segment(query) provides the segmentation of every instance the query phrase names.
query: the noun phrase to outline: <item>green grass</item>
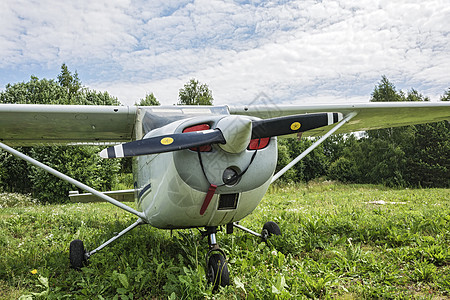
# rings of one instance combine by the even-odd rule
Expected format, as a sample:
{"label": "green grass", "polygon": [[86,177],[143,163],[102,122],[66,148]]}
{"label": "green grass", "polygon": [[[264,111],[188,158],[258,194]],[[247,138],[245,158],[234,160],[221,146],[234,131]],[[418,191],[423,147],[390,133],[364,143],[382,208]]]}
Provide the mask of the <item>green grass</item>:
{"label": "green grass", "polygon": [[[165,231],[145,226],[139,227],[109,247],[91,257],[89,265],[80,271],[69,269],[68,246],[72,239],[82,239],[91,250],[136,220],[133,216],[107,203],[88,204],[39,205],[27,196],[0,194],[0,299],[32,298],[61,299],[242,299],[336,298],[341,299],[448,299],[450,295],[450,189],[413,189],[399,190],[367,185],[345,185],[330,183],[313,183],[308,185],[272,187],[254,213],[240,223],[259,232],[265,221],[272,220],[279,223],[284,235],[272,238],[267,245],[256,238],[236,229],[233,235],[218,233],[218,241],[228,257],[232,285],[213,294],[206,282],[204,269],[207,240],[200,240],[198,230]],[[407,203],[379,205],[364,203],[378,200]]]}

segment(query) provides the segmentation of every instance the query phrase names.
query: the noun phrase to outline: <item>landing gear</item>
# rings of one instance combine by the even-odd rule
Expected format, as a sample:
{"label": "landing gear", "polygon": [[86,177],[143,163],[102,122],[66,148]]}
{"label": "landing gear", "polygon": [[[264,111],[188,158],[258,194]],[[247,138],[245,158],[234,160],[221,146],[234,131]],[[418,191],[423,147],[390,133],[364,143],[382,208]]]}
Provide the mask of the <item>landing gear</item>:
{"label": "landing gear", "polygon": [[216,241],[216,237],[217,227],[206,227],[206,231],[201,235],[208,236],[209,251],[206,255],[207,277],[208,282],[213,285],[213,291],[216,291],[219,286],[224,287],[230,285],[229,275],[229,271],[227,266],[227,262],[225,254],[219,247]]}
{"label": "landing gear", "polygon": [[273,222],[274,221],[269,221],[264,224],[261,234],[258,233],[238,224],[237,222],[233,223],[232,222],[233,226],[244,231],[253,235],[259,237],[265,242],[267,242],[267,239],[272,235],[281,235],[281,231],[277,223]]}
{"label": "landing gear", "polygon": [[77,270],[81,269],[86,263],[87,261],[86,256],[86,252],[82,241],[78,239],[76,239],[70,243],[70,249],[69,253],[70,263],[71,267]]}
{"label": "landing gear", "polygon": [[209,283],[213,284],[214,288],[212,289],[216,291],[219,285],[223,287],[229,285],[229,273],[226,260],[220,253],[214,253],[209,257],[207,268],[208,268],[207,275],[207,279]]}
{"label": "landing gear", "polygon": [[277,223],[273,222],[274,221],[270,221],[265,223],[262,230],[261,237],[264,242],[267,242],[267,239],[272,235],[281,235],[281,231]]}
{"label": "landing gear", "polygon": [[89,252],[85,250],[84,246],[82,241],[78,239],[75,240],[70,243],[70,248],[69,255],[71,267],[78,270],[86,264],[89,257],[110,244],[111,243],[136,227],[144,223],[143,219],[138,219],[137,221],[101,245],[95,249]]}

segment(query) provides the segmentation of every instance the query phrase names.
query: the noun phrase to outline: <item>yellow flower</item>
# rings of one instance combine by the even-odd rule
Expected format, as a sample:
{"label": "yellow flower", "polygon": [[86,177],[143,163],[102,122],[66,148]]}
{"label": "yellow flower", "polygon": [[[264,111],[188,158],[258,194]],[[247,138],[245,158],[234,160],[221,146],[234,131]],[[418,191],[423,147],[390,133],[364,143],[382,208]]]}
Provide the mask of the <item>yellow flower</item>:
{"label": "yellow flower", "polygon": [[39,272],[35,269],[34,268],[31,272],[33,275],[38,273]]}

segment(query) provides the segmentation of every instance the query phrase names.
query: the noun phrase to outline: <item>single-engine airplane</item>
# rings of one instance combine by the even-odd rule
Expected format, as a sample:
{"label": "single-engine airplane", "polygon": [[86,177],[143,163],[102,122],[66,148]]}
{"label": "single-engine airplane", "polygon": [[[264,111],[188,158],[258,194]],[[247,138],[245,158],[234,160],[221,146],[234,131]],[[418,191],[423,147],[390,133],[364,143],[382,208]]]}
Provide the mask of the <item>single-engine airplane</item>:
{"label": "single-engine airplane", "polygon": [[[86,251],[81,240],[73,240],[70,245],[70,262],[72,267],[81,268],[89,257],[139,225],[146,224],[163,229],[204,228],[202,235],[208,237],[209,250],[206,256],[207,278],[215,287],[228,285],[230,281],[225,254],[218,245],[216,235],[218,227],[224,226],[229,234],[236,228],[266,240],[270,235],[280,235],[281,231],[277,224],[270,221],[264,224],[261,234],[237,224],[253,211],[260,202],[271,183],[332,134],[447,120],[450,118],[450,102],[399,102],[381,103],[297,105],[221,106],[155,106],[147,107],[125,106],[91,106],[0,104],[0,148],[7,151],[88,192],[87,194],[73,194],[69,196],[82,200],[96,197],[119,207],[136,216],[137,221],[109,240],[92,251]],[[133,157],[134,189],[120,192],[99,192],[17,151],[9,146],[28,145],[47,145],[52,144],[78,145],[83,144],[103,144],[109,146],[98,154],[104,158]],[[309,148],[276,174],[274,174],[277,160],[277,136],[300,133],[304,136],[322,136]],[[128,199],[130,194],[135,199],[137,209],[132,208],[114,198]]]}

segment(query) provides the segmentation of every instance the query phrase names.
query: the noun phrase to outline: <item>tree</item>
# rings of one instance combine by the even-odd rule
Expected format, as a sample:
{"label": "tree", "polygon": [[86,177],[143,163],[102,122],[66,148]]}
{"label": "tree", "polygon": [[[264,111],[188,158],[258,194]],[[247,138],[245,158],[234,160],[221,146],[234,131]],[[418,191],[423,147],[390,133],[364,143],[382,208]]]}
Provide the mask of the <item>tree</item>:
{"label": "tree", "polygon": [[[289,139],[278,139],[277,150],[278,150],[277,163],[275,174],[277,173],[288,164],[292,161],[292,158],[289,153]],[[293,168],[291,168],[283,174],[280,179],[286,182],[292,182],[296,180],[297,175],[296,174],[296,170]]]}
{"label": "tree", "polygon": [[342,182],[359,182],[362,176],[360,168],[360,163],[362,154],[360,142],[354,134],[346,135],[339,134],[332,136],[323,143],[325,153],[329,160],[330,164],[326,175],[333,180],[338,180]]}
{"label": "tree", "polygon": [[[31,156],[35,159],[81,182],[98,190],[109,191],[116,182],[120,165],[119,161],[100,158],[98,154],[102,149],[102,147],[92,146],[52,146],[50,147],[33,147],[31,150]],[[50,174],[42,169],[32,166],[28,176],[32,186],[32,194],[42,202],[51,203],[55,203],[66,202],[69,191],[78,189],[75,186]]]}
{"label": "tree", "polygon": [[[366,140],[362,141],[365,145],[366,157],[364,164],[364,168],[360,169],[366,183],[380,183],[391,186],[403,186],[407,184],[404,178],[405,171],[407,167],[406,163],[407,159],[408,148],[413,138],[413,132],[414,130],[412,126],[405,126],[401,127],[381,129],[368,131]],[[386,101],[384,102],[405,101],[424,101],[426,98],[414,89],[411,89],[406,97],[402,91],[397,91],[394,85],[388,80],[386,76],[382,76],[381,80],[374,90],[372,94],[371,102]]]}
{"label": "tree", "polygon": [[211,92],[206,84],[200,84],[198,80],[192,79],[187,83],[185,84],[183,88],[179,90],[179,100],[178,105],[212,105],[214,100]]}
{"label": "tree", "polygon": [[350,158],[342,156],[331,164],[328,170],[328,177],[333,180],[337,180],[344,183],[351,182],[357,182],[360,176],[358,168],[356,162]]}
{"label": "tree", "polygon": [[375,88],[371,96],[372,96],[370,101],[373,102],[388,102],[403,101],[403,93],[398,93],[396,90],[394,85],[389,81],[385,75],[383,75],[381,80]]}
{"label": "tree", "polygon": [[53,104],[58,103],[65,104],[69,104],[69,99],[68,94],[63,87],[53,80],[41,79],[31,75],[30,81],[13,84],[13,85],[7,83],[5,91],[0,93],[0,103],[23,104]]}
{"label": "tree", "polygon": [[[5,91],[0,92],[0,103],[57,104],[111,105],[120,105],[119,101],[105,92],[103,93],[86,89],[82,87],[77,74],[73,75],[68,69],[66,65],[63,65],[57,81],[42,79],[32,76],[29,82],[25,82],[7,85]],[[101,147],[83,146],[55,146],[51,147],[23,147],[16,149],[26,154],[72,176],[76,179],[85,182],[98,189],[110,189],[117,177],[117,171],[120,166],[120,160],[101,160],[95,153],[101,152]],[[10,192],[33,193],[33,196],[45,202],[63,202],[67,200],[68,191],[75,188],[55,177],[5,152],[0,152],[0,188]]]}
{"label": "tree", "polygon": [[59,84],[63,87],[67,89],[67,93],[71,96],[72,96],[79,92],[82,87],[81,81],[80,81],[78,77],[78,73],[76,72],[72,75],[67,66],[64,62],[61,67],[61,73],[57,76]]}
{"label": "tree", "polygon": [[[450,159],[449,125],[446,121],[438,123],[407,126],[367,131],[366,137],[359,140],[350,147],[341,158],[332,163],[328,171],[330,178],[345,181],[364,183],[379,183],[391,186],[447,187],[450,183]],[[374,90],[371,101],[375,102],[380,101],[428,101],[430,100],[413,88],[406,95],[396,90],[394,85],[384,76]],[[440,99],[448,99],[450,95],[450,88]]]}
{"label": "tree", "polygon": [[446,121],[441,122],[416,125],[413,128],[415,129],[413,138],[409,145],[406,149],[407,153],[407,157],[405,174],[405,178],[410,185],[422,187],[446,187],[450,186],[450,123]]}
{"label": "tree", "polygon": [[139,104],[136,103],[135,105],[140,106],[159,106],[160,104],[160,103],[156,98],[153,93],[149,94],[146,94],[145,98],[141,99],[140,100]]}
{"label": "tree", "polygon": [[408,93],[405,99],[405,101],[430,101],[430,99],[429,98],[424,96],[416,90],[413,87]]}
{"label": "tree", "polygon": [[450,87],[444,94],[444,95],[440,97],[440,100],[443,101],[450,101]]}
{"label": "tree", "polygon": [[[328,159],[325,154],[325,153],[322,143],[293,167],[296,181],[303,181],[307,182],[318,177],[325,175],[328,168]],[[286,144],[288,148],[288,152],[290,157],[295,159],[299,155],[303,152],[315,142],[315,140],[307,139],[303,139],[299,140],[295,138],[287,138]]]}
{"label": "tree", "polygon": [[330,164],[339,159],[343,154],[346,148],[347,141],[352,138],[354,139],[354,136],[352,134],[348,135],[340,134],[334,134],[336,135],[332,135],[328,138],[322,143],[324,151],[324,153],[328,159]]}
{"label": "tree", "polygon": [[[423,124],[412,126],[414,130],[414,136],[408,148],[407,167],[405,173],[406,180],[413,186],[428,187],[446,187],[450,186],[450,124],[447,120],[435,123]],[[441,101],[450,101],[450,88],[440,98]]]}

